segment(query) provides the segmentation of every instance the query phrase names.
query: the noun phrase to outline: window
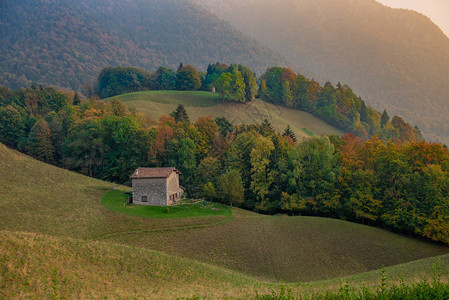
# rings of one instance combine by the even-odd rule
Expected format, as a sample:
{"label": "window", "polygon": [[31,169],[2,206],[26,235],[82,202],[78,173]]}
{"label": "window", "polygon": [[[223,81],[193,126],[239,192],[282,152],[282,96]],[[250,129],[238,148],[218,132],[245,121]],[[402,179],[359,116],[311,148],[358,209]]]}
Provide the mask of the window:
{"label": "window", "polygon": [[144,202],[148,202],[147,197],[148,196],[142,196],[142,197],[141,201]]}

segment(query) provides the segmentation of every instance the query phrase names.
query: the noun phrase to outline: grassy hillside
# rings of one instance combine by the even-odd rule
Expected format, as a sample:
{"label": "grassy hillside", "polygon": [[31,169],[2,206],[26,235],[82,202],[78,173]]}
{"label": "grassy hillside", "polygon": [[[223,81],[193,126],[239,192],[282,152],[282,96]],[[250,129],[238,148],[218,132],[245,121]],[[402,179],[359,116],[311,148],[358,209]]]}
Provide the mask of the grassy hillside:
{"label": "grassy hillside", "polygon": [[249,274],[265,280],[282,280],[288,282],[303,282],[327,279],[375,270],[383,266],[390,266],[449,252],[448,247],[432,244],[379,229],[352,223],[331,219],[307,217],[263,216],[234,208],[232,220],[219,226],[186,231],[156,232],[141,232],[103,237],[100,239],[133,246],[157,250],[162,252],[223,266]]}
{"label": "grassy hillside", "polygon": [[368,103],[381,111],[385,108],[390,112],[400,115],[408,121],[417,125],[429,137],[449,143],[449,126],[447,122],[449,94],[449,39],[430,19],[423,15],[410,10],[388,8],[373,0],[280,0],[276,1],[266,0],[196,0],[231,24],[279,53],[298,66],[309,71],[306,75],[325,81],[346,83],[366,99]]}
{"label": "grassy hillside", "polygon": [[94,81],[103,67],[122,65],[141,67],[150,71],[162,65],[174,68],[181,62],[190,63],[201,69],[205,69],[209,63],[220,61],[228,63],[241,63],[263,72],[266,67],[275,64],[285,64],[285,60],[279,55],[247,37],[214,15],[189,1],[169,0],[82,0],[78,1],[62,0],[25,0],[23,1],[0,1],[0,84],[13,88],[28,86],[32,83],[42,83],[78,90],[83,83]]}
{"label": "grassy hillside", "polygon": [[179,227],[214,223],[226,217],[222,215],[174,219],[162,219],[141,218],[113,211],[101,204],[102,196],[112,188],[114,184],[105,182],[87,177],[42,163],[20,153],[10,150],[0,143],[0,229],[40,233],[52,235],[87,239],[110,233],[151,228],[162,228]]}
{"label": "grassy hillside", "polygon": [[348,275],[377,269],[384,265],[394,265],[449,252],[447,247],[395,234],[379,229],[337,220],[320,218],[275,216],[265,216],[234,208],[231,216],[227,214],[168,219],[136,216],[116,207],[124,199],[119,197],[115,208],[101,204],[101,198],[111,188],[112,184],[92,179],[42,163],[0,145],[0,220],[0,230],[28,232],[87,240],[100,240],[159,251],[178,257],[183,257],[243,272],[264,280],[309,281]]}
{"label": "grassy hillside", "polygon": [[320,135],[324,133],[329,134],[342,134],[341,130],[337,129],[314,116],[308,113],[293,109],[283,107],[262,101],[257,99],[249,104],[227,102],[223,102],[216,93],[204,92],[166,91],[147,91],[120,95],[118,98],[130,108],[133,107],[140,111],[149,115],[156,120],[163,114],[167,114],[175,110],[177,105],[182,104],[185,106],[191,121],[195,121],[202,116],[210,116],[214,118],[223,116],[235,124],[253,124],[260,123],[265,119],[269,120],[276,131],[283,132],[288,124],[290,125],[298,137],[307,137],[311,134]]}
{"label": "grassy hillside", "polygon": [[0,230],[0,298],[26,298],[30,297],[49,298],[56,294],[64,298],[158,298],[172,298],[199,295],[239,295],[254,294],[255,289],[267,292],[267,286],[253,278],[240,273],[193,261],[175,257],[158,252],[119,245],[51,237],[43,235],[26,233],[13,233]]}
{"label": "grassy hillside", "polygon": [[[155,251],[101,242],[86,241],[67,238],[60,238],[31,233],[18,233],[0,230],[0,298],[52,298],[56,296],[64,298],[171,298],[198,296],[212,298],[234,297],[245,298],[254,297],[256,293],[267,294],[273,291],[279,291],[281,284],[268,282],[231,270],[196,261],[176,257]],[[398,282],[402,274],[406,282],[413,282],[425,278],[429,279],[432,272],[432,265],[441,260],[443,278],[449,278],[449,254],[438,258],[427,259],[386,269],[389,284]],[[339,289],[340,279],[301,284],[286,284],[295,294],[308,295],[312,293]],[[345,278],[353,286],[378,286],[380,279],[379,270]]]}

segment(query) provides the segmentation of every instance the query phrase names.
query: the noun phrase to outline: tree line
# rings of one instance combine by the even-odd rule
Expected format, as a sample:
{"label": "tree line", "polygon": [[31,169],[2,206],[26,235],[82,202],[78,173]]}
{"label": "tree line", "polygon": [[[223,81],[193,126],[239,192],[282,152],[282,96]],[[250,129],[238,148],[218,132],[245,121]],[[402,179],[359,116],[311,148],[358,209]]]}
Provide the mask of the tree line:
{"label": "tree line", "polygon": [[249,67],[235,64],[230,66],[218,62],[208,66],[206,73],[199,72],[191,65],[185,66],[181,63],[177,71],[164,67],[159,68],[151,74],[142,69],[131,67],[113,67],[105,68],[99,75],[95,89],[97,95],[101,98],[106,98],[128,92],[148,90],[199,90],[210,91],[215,89],[220,95],[223,100],[245,103],[253,101],[257,97],[268,102],[309,112],[332,125],[346,132],[350,132],[362,138],[368,138],[376,135],[385,140],[394,140],[402,142],[412,140],[421,141],[423,137],[418,127],[413,127],[398,116],[391,118],[385,110],[381,113],[369,106],[346,85],[338,84],[334,87],[329,81],[322,86],[313,79],[309,79],[300,74],[295,74],[291,69],[283,67],[271,67],[258,79],[255,74]]}
{"label": "tree line", "polygon": [[257,125],[234,125],[224,118],[213,119],[206,116],[192,122],[183,106],[155,121],[143,114],[126,108],[117,98],[107,102],[96,99],[81,99],[77,94],[69,95],[53,88],[33,86],[27,89],[14,91],[0,88],[0,141],[8,146],[19,150],[45,162],[100,179],[120,183],[129,183],[129,177],[137,167],[177,167],[182,173],[181,182],[190,197],[220,202],[267,214],[284,213],[332,217],[374,225],[439,241],[449,243],[449,151],[444,145],[411,139],[407,141],[385,141],[378,138],[362,139],[352,134],[315,137],[297,142],[294,133],[287,127],[283,133],[274,131],[268,119]]}

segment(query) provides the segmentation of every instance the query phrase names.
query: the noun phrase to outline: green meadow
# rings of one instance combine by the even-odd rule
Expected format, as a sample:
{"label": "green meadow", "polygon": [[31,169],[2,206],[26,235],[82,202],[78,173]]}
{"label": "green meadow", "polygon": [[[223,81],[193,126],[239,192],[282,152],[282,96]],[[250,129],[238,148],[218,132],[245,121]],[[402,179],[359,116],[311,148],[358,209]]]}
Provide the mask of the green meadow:
{"label": "green meadow", "polygon": [[284,285],[296,294],[305,295],[315,292],[340,289],[341,280],[348,280],[354,286],[378,286],[381,266],[387,266],[388,282],[399,283],[402,278],[409,283],[432,278],[432,267],[440,258],[442,266],[442,277],[446,282],[449,277],[449,247],[367,226],[333,219],[308,217],[268,216],[222,205],[202,202],[167,209],[128,206],[123,191],[129,189],[80,175],[48,165],[0,145],[0,260],[0,298],[44,298],[56,296],[66,298],[169,298],[197,296],[211,298],[245,298],[278,290]]}
{"label": "green meadow", "polygon": [[[312,135],[331,134],[342,134],[342,131],[334,127],[314,116],[308,113],[301,111],[276,105],[256,99],[250,103],[243,103],[227,102],[220,99],[217,93],[197,91],[146,91],[120,95],[116,97],[129,108],[133,108],[150,116],[157,121],[162,115],[171,113],[180,104],[184,104],[191,121],[195,121],[202,116],[221,117],[225,117],[234,124],[259,124],[265,119],[269,120],[275,130],[282,132],[289,124],[298,137],[304,138]],[[113,99],[109,97],[106,101]]]}

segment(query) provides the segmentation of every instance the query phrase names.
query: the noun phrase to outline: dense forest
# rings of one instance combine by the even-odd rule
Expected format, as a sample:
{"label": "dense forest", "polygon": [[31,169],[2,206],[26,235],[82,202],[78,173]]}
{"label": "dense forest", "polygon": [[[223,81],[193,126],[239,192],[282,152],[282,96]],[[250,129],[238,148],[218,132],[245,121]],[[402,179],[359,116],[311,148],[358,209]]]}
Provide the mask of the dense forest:
{"label": "dense forest", "polygon": [[335,83],[339,81],[347,83],[366,99],[368,103],[378,109],[386,109],[393,114],[397,114],[419,126],[427,138],[449,144],[448,104],[449,96],[449,39],[429,18],[413,11],[386,7],[374,0],[281,0],[277,1],[265,0],[252,1],[248,0],[195,0],[203,5],[238,29],[276,51],[301,68],[301,72],[322,82],[329,81]]}
{"label": "dense forest", "polygon": [[[383,140],[376,136],[370,139],[362,139],[354,135],[314,137],[303,141],[296,141],[295,135],[288,127],[281,133],[274,131],[267,120],[258,125],[234,125],[224,118],[201,117],[197,120],[190,120],[183,106],[156,121],[133,110],[129,111],[117,98],[107,102],[95,98],[81,99],[78,94],[70,95],[50,87],[33,87],[18,90],[0,89],[0,142],[26,153],[40,160],[87,175],[118,183],[126,183],[136,167],[174,166],[182,172],[182,183],[189,197],[203,198],[269,214],[280,213],[328,216],[380,226],[404,233],[414,234],[449,244],[449,150],[442,145],[423,141],[394,139]],[[231,72],[225,72],[219,77],[226,78],[239,69],[236,65]]]}
{"label": "dense forest", "polygon": [[206,68],[208,62],[217,60],[237,62],[252,66],[259,72],[263,72],[267,66],[275,64],[285,64],[285,59],[252,40],[212,14],[193,4],[189,1],[169,0],[82,0],[78,1],[62,0],[30,0],[18,1],[6,0],[0,2],[0,84],[13,88],[27,87],[34,83],[52,85],[77,91],[87,82],[92,82],[104,67],[120,65],[132,65],[150,70],[160,65],[165,65],[175,68],[180,61],[189,61],[200,67]]}

